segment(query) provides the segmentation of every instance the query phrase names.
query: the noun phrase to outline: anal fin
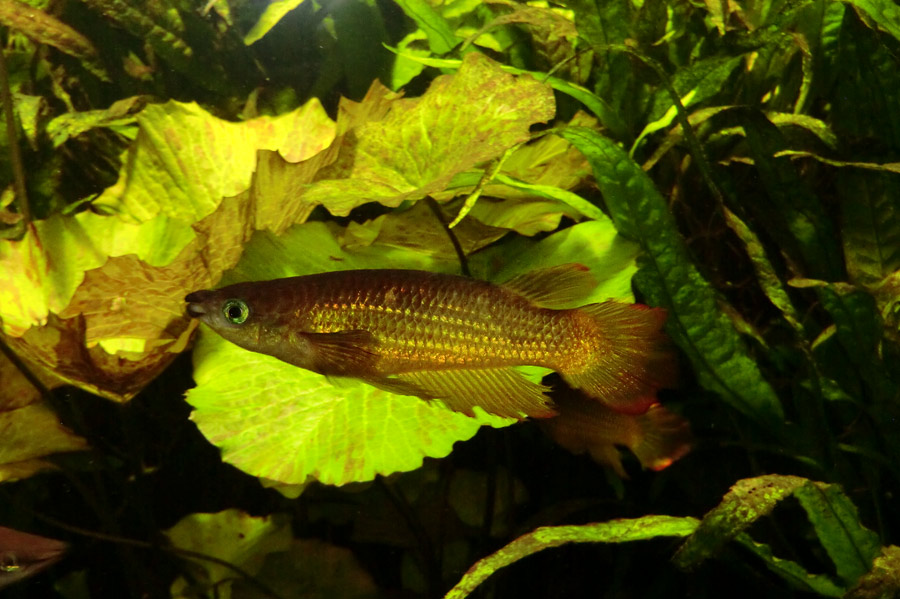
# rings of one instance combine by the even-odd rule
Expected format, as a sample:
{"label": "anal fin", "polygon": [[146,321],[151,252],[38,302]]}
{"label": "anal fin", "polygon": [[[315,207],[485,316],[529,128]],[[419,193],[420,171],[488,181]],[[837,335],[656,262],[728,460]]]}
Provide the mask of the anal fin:
{"label": "anal fin", "polygon": [[474,416],[474,407],[479,407],[489,414],[520,419],[527,417],[546,418],[556,414],[552,401],[545,393],[549,388],[530,381],[511,368],[493,369],[420,371],[400,374],[392,378],[421,390],[420,397],[441,399],[451,410]]}

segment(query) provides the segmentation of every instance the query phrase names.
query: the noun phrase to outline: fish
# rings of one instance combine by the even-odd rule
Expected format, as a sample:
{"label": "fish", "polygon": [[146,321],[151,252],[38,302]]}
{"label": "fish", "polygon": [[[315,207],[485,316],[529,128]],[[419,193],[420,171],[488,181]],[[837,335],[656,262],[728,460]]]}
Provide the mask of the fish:
{"label": "fish", "polygon": [[472,416],[477,406],[489,414],[517,419],[551,417],[557,413],[546,386],[527,379],[516,367],[537,366],[556,371],[567,384],[618,412],[641,415],[656,402],[656,390],[673,384],[675,359],[664,331],[665,310],[611,300],[578,306],[596,288],[596,280],[582,264],[566,264],[528,272],[499,284],[467,277],[416,270],[382,269],[346,270],[263,281],[238,283],[215,290],[199,290],[185,296],[187,315],[206,324],[222,337],[239,346],[330,377],[352,377],[394,393],[443,402],[448,408]]}
{"label": "fish", "polygon": [[0,526],[0,589],[38,573],[53,564],[61,558],[69,546],[64,542]]}

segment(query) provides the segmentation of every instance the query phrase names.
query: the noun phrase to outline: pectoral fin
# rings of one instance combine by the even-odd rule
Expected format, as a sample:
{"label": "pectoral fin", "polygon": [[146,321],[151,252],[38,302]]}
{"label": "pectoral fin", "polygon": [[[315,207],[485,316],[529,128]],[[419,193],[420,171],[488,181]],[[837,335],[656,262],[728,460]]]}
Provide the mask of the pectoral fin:
{"label": "pectoral fin", "polygon": [[499,416],[521,419],[526,417],[545,418],[557,414],[550,399],[544,392],[549,388],[529,381],[512,368],[497,369],[420,371],[400,374],[392,378],[421,390],[420,397],[441,399],[450,409],[473,416],[475,407],[481,407],[485,412]]}
{"label": "pectoral fin", "polygon": [[354,376],[363,377],[370,371],[373,360],[377,357],[375,351],[376,340],[370,332],[362,330],[349,330],[332,333],[301,333],[302,337],[308,341],[314,353],[314,369],[322,374],[340,376]]}

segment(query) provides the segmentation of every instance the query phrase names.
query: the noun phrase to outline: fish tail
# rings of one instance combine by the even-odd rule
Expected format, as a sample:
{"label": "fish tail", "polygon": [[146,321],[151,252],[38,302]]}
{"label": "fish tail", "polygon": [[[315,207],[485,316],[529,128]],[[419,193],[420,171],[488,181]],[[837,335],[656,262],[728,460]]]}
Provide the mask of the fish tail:
{"label": "fish tail", "polygon": [[558,370],[566,382],[614,410],[629,414],[643,414],[656,402],[657,389],[674,385],[676,374],[676,360],[669,341],[662,329],[667,313],[661,309],[610,301],[578,308],[572,315],[583,323],[576,329],[582,343],[587,342],[588,347],[581,346],[577,351],[581,358]]}
{"label": "fish tail", "polygon": [[692,438],[690,427],[687,421],[677,414],[668,410],[659,404],[655,404],[644,414],[637,416],[640,433],[629,447],[644,467],[658,471],[667,467],[690,451]]}
{"label": "fish tail", "polygon": [[559,416],[539,421],[541,428],[561,446],[576,454],[588,453],[595,461],[611,468],[622,478],[628,478],[621,460],[619,446],[625,446],[636,456],[643,468],[662,470],[685,455],[691,449],[692,437],[689,423],[682,417],[659,404],[652,405],[644,414],[632,415],[614,411],[601,403],[586,397],[583,393],[564,391],[554,394]]}

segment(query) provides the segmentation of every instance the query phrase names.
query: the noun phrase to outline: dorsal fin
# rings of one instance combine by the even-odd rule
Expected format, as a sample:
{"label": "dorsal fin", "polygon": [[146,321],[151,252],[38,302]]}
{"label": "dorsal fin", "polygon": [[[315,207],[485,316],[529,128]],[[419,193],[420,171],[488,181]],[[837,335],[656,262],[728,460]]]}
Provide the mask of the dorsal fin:
{"label": "dorsal fin", "polygon": [[536,270],[519,275],[501,285],[524,297],[540,307],[559,309],[575,307],[595,289],[597,282],[586,266],[576,263],[569,263]]}

